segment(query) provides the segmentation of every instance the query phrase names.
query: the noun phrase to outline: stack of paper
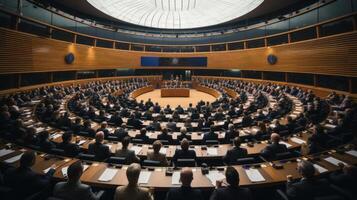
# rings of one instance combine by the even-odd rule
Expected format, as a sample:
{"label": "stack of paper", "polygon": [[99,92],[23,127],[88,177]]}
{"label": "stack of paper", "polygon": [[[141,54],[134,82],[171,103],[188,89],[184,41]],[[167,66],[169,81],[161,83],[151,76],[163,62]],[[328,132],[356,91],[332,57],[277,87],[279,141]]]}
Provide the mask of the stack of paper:
{"label": "stack of paper", "polygon": [[320,166],[316,164],[313,164],[314,167],[319,173],[323,173],[329,171],[327,169]]}
{"label": "stack of paper", "polygon": [[161,153],[166,155],[167,151],[167,148],[161,148],[160,150],[160,154]]}
{"label": "stack of paper", "polygon": [[334,165],[338,166],[339,163],[341,163],[345,165],[346,165],[348,164],[340,160],[336,159],[332,157],[328,157],[324,159],[326,161]]}
{"label": "stack of paper", "polygon": [[99,178],[98,181],[107,182],[111,181],[114,177],[118,171],[119,170],[115,169],[107,168],[102,174]]}
{"label": "stack of paper", "polygon": [[265,181],[265,179],[259,171],[260,170],[256,169],[251,168],[244,171],[246,172],[246,173],[251,182],[261,182]]}
{"label": "stack of paper", "polygon": [[149,181],[151,174],[151,172],[147,171],[141,171],[139,176],[138,183],[141,184],[147,184]]}
{"label": "stack of paper", "polygon": [[[68,165],[67,167],[63,167],[61,170],[63,177],[67,177]],[[83,172],[90,167],[89,166],[89,165],[83,165]]]}
{"label": "stack of paper", "polygon": [[[78,143],[79,146],[85,143],[87,141],[85,140],[80,140]],[[110,150],[110,147],[109,148]]]}
{"label": "stack of paper", "polygon": [[212,171],[208,171],[210,172],[207,174],[206,173],[206,177],[210,180],[213,185],[217,184],[216,183],[216,181],[220,181],[224,179],[226,177],[223,174],[216,170]]}
{"label": "stack of paper", "polygon": [[7,155],[14,152],[14,150],[6,149],[1,149],[0,152],[0,157]]}
{"label": "stack of paper", "polygon": [[307,143],[305,141],[296,137],[292,137],[291,140],[292,141],[295,143],[300,144],[302,144]]}
{"label": "stack of paper", "polygon": [[292,145],[288,143],[281,141],[280,140],[279,144],[283,144],[288,148],[290,148]]}
{"label": "stack of paper", "polygon": [[357,157],[357,151],[355,150],[349,150],[351,151],[346,151],[346,153],[352,156]]}
{"label": "stack of paper", "polygon": [[3,162],[5,162],[9,164],[13,163],[19,160],[20,160],[21,156],[24,154],[22,152],[21,154],[8,159]]}
{"label": "stack of paper", "polygon": [[172,185],[180,185],[181,184],[180,179],[180,172],[179,171],[175,171],[172,176],[172,183],[171,181]]}
{"label": "stack of paper", "polygon": [[336,125],[330,124],[326,124],[324,125],[327,129],[328,128],[332,129],[336,127]]}
{"label": "stack of paper", "polygon": [[135,154],[138,155],[142,149],[142,147],[137,146],[133,146],[132,145],[131,150],[135,151]]}
{"label": "stack of paper", "polygon": [[207,148],[207,154],[210,155],[214,156],[218,155],[218,151],[217,148],[212,147],[208,147],[210,148]]}

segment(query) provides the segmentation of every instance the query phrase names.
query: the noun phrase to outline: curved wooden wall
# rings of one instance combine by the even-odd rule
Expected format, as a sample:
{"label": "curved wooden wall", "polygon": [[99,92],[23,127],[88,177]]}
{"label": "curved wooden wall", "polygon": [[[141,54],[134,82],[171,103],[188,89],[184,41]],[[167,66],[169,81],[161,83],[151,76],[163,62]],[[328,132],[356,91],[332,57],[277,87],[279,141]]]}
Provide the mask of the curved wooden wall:
{"label": "curved wooden wall", "polygon": [[[44,38],[8,29],[0,28],[0,74],[15,73],[79,70],[102,69],[129,68],[140,68],[140,60],[141,56],[181,57],[208,56],[208,69],[234,69],[307,73],[348,76],[357,77],[357,31],[305,41],[289,44],[280,45],[272,47],[232,51],[200,53],[170,53],[140,52],[126,51],[114,49],[109,49],[69,43],[51,39]],[[65,64],[64,57],[69,52],[74,53],[76,58],[73,64],[69,65]],[[270,54],[275,54],[278,58],[278,63],[272,66],[268,64],[266,57]]]}

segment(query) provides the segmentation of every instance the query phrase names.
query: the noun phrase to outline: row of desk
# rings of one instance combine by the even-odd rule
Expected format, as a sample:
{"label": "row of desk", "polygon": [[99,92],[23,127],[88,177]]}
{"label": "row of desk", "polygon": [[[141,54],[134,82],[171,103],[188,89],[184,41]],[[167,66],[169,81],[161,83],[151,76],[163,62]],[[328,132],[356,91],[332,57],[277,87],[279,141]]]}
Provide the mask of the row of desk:
{"label": "row of desk", "polygon": [[[296,159],[281,161],[277,161],[284,167],[281,169],[276,169],[271,164],[266,162],[247,166],[248,165],[240,166],[241,165],[234,166],[238,171],[240,175],[240,184],[243,186],[262,186],[280,184],[286,181],[286,175],[292,175],[294,179],[301,178],[297,170],[297,161],[302,160],[309,160],[313,162],[317,171],[316,175],[328,173],[339,169],[338,164],[340,162],[347,164],[353,165],[357,164],[357,151],[353,150],[349,150],[345,152],[336,152],[334,149],[319,155],[303,157]],[[118,166],[100,162],[87,162],[86,168],[80,180],[84,183],[104,188],[113,188],[120,185],[126,185],[127,181],[125,173],[127,166]],[[141,186],[153,188],[156,190],[166,190],[170,188],[181,186],[177,179],[178,169],[174,170],[173,176],[167,176],[165,172],[169,169],[165,167],[155,167],[151,168],[143,169],[141,174],[139,180]],[[45,170],[54,164],[57,166],[54,178],[58,180],[64,180],[67,167],[78,159],[74,158],[69,158],[57,156],[52,156],[48,154],[38,153],[35,165],[33,166],[33,170],[40,174],[44,174]],[[200,167],[193,168],[194,180],[193,178],[192,187],[206,189],[214,189],[215,181],[224,178],[223,173],[224,167],[210,169],[208,176],[203,174]],[[3,143],[0,148],[0,161],[5,162],[14,166],[18,166],[19,162],[19,156],[25,151],[30,150],[19,147],[12,147],[9,153],[5,151]],[[102,177],[104,171],[110,175],[112,172],[112,177]],[[252,178],[254,176],[257,178]]]}

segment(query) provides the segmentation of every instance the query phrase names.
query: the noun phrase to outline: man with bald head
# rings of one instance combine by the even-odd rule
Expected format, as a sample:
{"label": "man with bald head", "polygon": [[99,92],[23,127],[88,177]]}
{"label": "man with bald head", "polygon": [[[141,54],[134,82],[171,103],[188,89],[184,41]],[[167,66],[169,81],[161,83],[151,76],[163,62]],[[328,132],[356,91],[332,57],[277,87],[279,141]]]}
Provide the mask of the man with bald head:
{"label": "man with bald head", "polygon": [[262,156],[268,159],[274,159],[276,156],[276,154],[281,153],[287,152],[288,150],[286,146],[286,145],[278,143],[280,142],[280,137],[277,133],[273,133],[272,135],[271,133],[271,140],[272,144],[268,145],[265,149],[262,150]]}
{"label": "man with bald head", "polygon": [[193,189],[191,186],[191,185],[193,178],[193,174],[192,169],[188,168],[183,168],[181,171],[180,176],[180,180],[182,184],[183,185],[179,188],[174,188],[170,189],[168,193],[167,192],[166,200],[202,200],[203,198],[200,190],[198,189]]}
{"label": "man with bald head", "polygon": [[151,194],[150,193],[148,189],[139,187],[137,183],[138,183],[138,181],[141,169],[140,165],[136,163],[132,163],[128,168],[126,172],[127,179],[128,181],[128,185],[124,186],[117,187],[115,193],[114,200],[152,200]]}
{"label": "man with bald head", "polygon": [[104,137],[104,133],[101,131],[100,131],[96,133],[95,138],[95,143],[89,144],[88,149],[89,154],[92,154],[96,156],[94,157],[98,160],[102,161],[108,158],[110,155],[109,147],[108,146],[103,144]]}
{"label": "man with bald head", "polygon": [[183,139],[181,142],[181,149],[176,149],[175,153],[172,159],[173,162],[176,166],[178,158],[179,159],[192,159],[196,160],[196,152],[193,150],[189,150],[189,141],[187,139]]}

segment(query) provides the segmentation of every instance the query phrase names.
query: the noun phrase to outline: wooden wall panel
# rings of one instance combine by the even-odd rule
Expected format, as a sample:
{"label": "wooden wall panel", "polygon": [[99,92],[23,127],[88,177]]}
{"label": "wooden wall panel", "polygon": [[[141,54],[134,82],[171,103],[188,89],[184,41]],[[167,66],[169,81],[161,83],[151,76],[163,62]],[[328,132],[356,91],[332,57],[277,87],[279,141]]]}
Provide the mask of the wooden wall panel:
{"label": "wooden wall panel", "polygon": [[[47,71],[57,71],[122,68],[140,68],[140,56],[147,56],[180,57],[208,56],[208,69],[232,69],[251,70],[292,72],[321,74],[351,76],[357,77],[357,31],[313,40],[264,48],[219,52],[197,53],[166,53],[126,51],[114,49],[101,48],[69,43],[36,36],[11,30],[0,28],[0,73],[17,73]],[[64,57],[69,52],[74,53],[76,57],[75,62],[70,65],[65,64]],[[278,63],[273,66],[268,64],[266,58],[270,54],[275,54],[278,58]]]}

